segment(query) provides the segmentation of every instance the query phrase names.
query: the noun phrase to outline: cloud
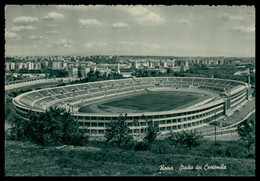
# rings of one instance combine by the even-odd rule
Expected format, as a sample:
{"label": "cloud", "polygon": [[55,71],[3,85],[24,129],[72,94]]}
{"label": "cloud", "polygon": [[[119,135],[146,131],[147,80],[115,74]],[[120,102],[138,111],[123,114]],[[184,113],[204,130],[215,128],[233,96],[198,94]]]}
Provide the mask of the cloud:
{"label": "cloud", "polygon": [[79,19],[78,22],[80,25],[87,26],[94,26],[94,27],[98,26],[102,26],[102,23],[98,21],[95,19]]}
{"label": "cloud", "polygon": [[253,25],[249,26],[238,26],[233,28],[234,31],[242,33],[251,33],[255,32],[255,26]]}
{"label": "cloud", "polygon": [[72,46],[74,42],[73,41],[69,41],[69,40],[62,38],[64,39],[60,39],[59,41],[51,43],[52,44],[47,44],[46,46],[47,48],[58,47],[72,47]]}
{"label": "cloud", "polygon": [[53,46],[53,44],[48,44],[47,43],[46,48],[52,48]]}
{"label": "cloud", "polygon": [[119,10],[127,12],[128,14],[132,16],[135,21],[142,25],[156,25],[165,22],[165,19],[160,16],[156,13],[149,10],[146,7],[142,6],[121,6],[123,7],[118,7],[120,8]]}
{"label": "cloud", "polygon": [[47,27],[52,28],[56,26],[55,24],[46,24]]}
{"label": "cloud", "polygon": [[46,15],[44,17],[45,20],[51,20],[64,19],[64,15],[59,13],[53,12],[51,12]]}
{"label": "cloud", "polygon": [[192,23],[190,20],[186,19],[182,19],[175,21],[180,24],[189,25],[193,24]]}
{"label": "cloud", "polygon": [[74,10],[78,11],[79,10],[85,10],[96,9],[100,9],[101,6],[99,5],[93,6],[95,5],[87,5],[89,6],[83,5],[58,5],[57,8],[59,9]]}
{"label": "cloud", "polygon": [[140,24],[151,25],[156,25],[164,22],[165,20],[162,18],[157,14],[153,12],[150,12],[150,13],[146,15],[141,17],[138,19],[137,20]]}
{"label": "cloud", "polygon": [[224,13],[224,14],[219,15],[220,18],[226,21],[233,20],[244,20],[244,17],[240,16],[233,16],[228,13]]}
{"label": "cloud", "polygon": [[136,6],[132,7],[126,7],[126,11],[131,15],[136,16],[141,16],[147,13],[148,12],[147,8],[140,6]]}
{"label": "cloud", "polygon": [[100,47],[108,46],[107,45],[107,43],[103,42],[89,42],[85,44],[85,47],[90,48],[99,46]]}
{"label": "cloud", "polygon": [[48,34],[60,34],[60,32],[56,30],[51,30],[46,32]]}
{"label": "cloud", "polygon": [[117,29],[124,29],[129,27],[127,24],[123,23],[119,23],[121,22],[112,24],[112,28]]}
{"label": "cloud", "polygon": [[7,32],[6,30],[5,34],[5,38],[9,39],[13,39],[20,40],[21,38],[19,35],[13,32]]}
{"label": "cloud", "polygon": [[39,21],[37,17],[32,17],[24,16],[20,16],[22,17],[18,17],[14,19],[13,23],[23,25],[28,25],[32,23],[38,22]]}
{"label": "cloud", "polygon": [[128,46],[133,47],[147,48],[150,49],[157,49],[161,47],[157,44],[153,43],[134,42],[132,41],[120,41],[118,44],[120,45],[130,47]]}
{"label": "cloud", "polygon": [[37,35],[30,35],[32,36],[28,36],[27,39],[32,40],[40,40],[44,38],[43,36]]}
{"label": "cloud", "polygon": [[118,46],[122,49],[128,49],[126,48],[137,49],[151,49],[156,50],[154,49],[159,49],[160,47],[158,44],[152,43],[134,42],[135,41],[121,41],[117,42],[108,42],[110,43],[102,42],[89,42],[85,44],[85,47],[89,48],[93,48],[97,49],[107,47],[113,48],[114,47],[118,47]]}
{"label": "cloud", "polygon": [[11,31],[19,32],[20,31],[34,30],[35,30],[35,27],[31,26],[25,26],[21,25],[23,26],[15,26],[11,28]]}

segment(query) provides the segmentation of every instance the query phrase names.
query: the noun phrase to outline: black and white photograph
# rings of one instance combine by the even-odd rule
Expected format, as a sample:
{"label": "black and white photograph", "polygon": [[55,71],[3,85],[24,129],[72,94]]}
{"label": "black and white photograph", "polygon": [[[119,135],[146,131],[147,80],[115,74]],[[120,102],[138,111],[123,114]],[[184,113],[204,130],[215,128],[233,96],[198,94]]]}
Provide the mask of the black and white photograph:
{"label": "black and white photograph", "polygon": [[255,5],[219,5],[215,6],[201,5],[64,5],[9,4],[4,7],[5,26],[4,31],[4,78],[5,82],[4,95],[5,122],[4,127],[4,173],[6,177],[27,176],[71,176],[96,177],[111,176],[115,177],[126,176],[178,176],[182,177],[191,176],[239,176],[254,177],[256,164],[255,155],[255,36]]}

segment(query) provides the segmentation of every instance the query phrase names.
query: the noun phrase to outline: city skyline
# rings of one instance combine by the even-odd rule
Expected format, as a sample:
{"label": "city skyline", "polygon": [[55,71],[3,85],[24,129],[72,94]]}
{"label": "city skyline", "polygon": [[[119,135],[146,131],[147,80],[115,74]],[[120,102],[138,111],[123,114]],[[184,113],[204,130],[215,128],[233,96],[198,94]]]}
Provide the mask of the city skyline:
{"label": "city skyline", "polygon": [[138,55],[165,56],[216,56],[239,57],[255,57],[255,8],[252,6],[217,6],[213,7],[209,6],[106,6],[102,5],[92,6],[39,5],[7,5],[5,9],[5,17],[6,21],[5,34],[5,56],[39,56],[62,55],[77,55],[81,56],[96,55]]}

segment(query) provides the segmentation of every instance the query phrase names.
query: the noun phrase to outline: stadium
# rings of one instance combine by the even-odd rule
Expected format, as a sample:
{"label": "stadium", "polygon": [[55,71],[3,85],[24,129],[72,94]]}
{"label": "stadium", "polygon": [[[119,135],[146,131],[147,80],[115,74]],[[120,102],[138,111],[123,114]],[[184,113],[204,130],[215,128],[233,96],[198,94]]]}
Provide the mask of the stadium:
{"label": "stadium", "polygon": [[17,115],[24,119],[28,119],[28,112],[30,111],[38,113],[43,112],[51,106],[63,107],[71,111],[73,117],[78,121],[79,129],[83,129],[88,134],[93,137],[98,138],[104,137],[105,131],[108,123],[112,120],[117,120],[120,114],[127,115],[126,123],[128,124],[132,135],[137,136],[144,135],[147,127],[147,121],[151,120],[159,125],[159,130],[162,135],[171,131],[176,132],[186,129],[194,129],[209,125],[209,123],[223,119],[226,115],[230,115],[249,100],[249,91],[250,85],[244,82],[224,79],[196,77],[145,77],[141,78],[132,78],[102,81],[69,85],[30,91],[22,94],[14,98],[13,101]]}

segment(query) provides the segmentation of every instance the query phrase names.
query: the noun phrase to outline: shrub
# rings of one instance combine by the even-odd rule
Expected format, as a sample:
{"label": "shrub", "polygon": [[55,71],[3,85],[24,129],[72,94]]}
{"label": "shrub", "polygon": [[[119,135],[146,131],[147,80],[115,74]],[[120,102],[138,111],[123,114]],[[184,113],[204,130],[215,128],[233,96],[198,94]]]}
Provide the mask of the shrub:
{"label": "shrub", "polygon": [[148,142],[139,142],[135,145],[135,149],[136,151],[140,151],[143,150],[141,151],[145,150],[149,150],[149,146]]}
{"label": "shrub", "polygon": [[71,145],[78,146],[85,146],[88,142],[89,138],[90,137],[82,132],[84,131],[79,130],[77,131],[76,132],[71,134],[72,138],[71,136]]}
{"label": "shrub", "polygon": [[202,140],[203,137],[195,130],[196,131],[187,131],[183,130],[182,132],[176,132],[178,133],[170,132],[168,139],[170,142],[172,144],[177,146],[178,145],[186,145],[190,148],[194,147],[198,147],[201,144]]}
{"label": "shrub", "polygon": [[70,113],[64,109],[55,107],[52,107],[44,113],[38,115],[32,112],[28,112],[29,120],[20,119],[17,117],[13,123],[11,131],[11,138],[15,140],[29,140],[37,144],[44,146],[56,146],[65,144],[68,145],[85,145],[88,140],[88,137],[83,135],[85,134],[78,129],[77,121],[73,119]]}
{"label": "shrub", "polygon": [[172,153],[172,146],[167,143],[169,142],[165,141],[159,141],[157,142],[155,143],[157,144],[152,144],[150,147],[150,151],[156,153],[161,154]]}
{"label": "shrub", "polygon": [[131,139],[132,140],[129,140],[125,146],[125,149],[130,150],[131,150],[135,149],[136,145],[137,144],[135,140]]}
{"label": "shrub", "polygon": [[255,144],[255,120],[253,119],[248,119],[246,120],[245,120],[237,125],[237,133],[238,133],[241,140],[243,141],[247,141],[247,145],[246,146],[248,150],[248,152],[250,151],[250,147]]}

